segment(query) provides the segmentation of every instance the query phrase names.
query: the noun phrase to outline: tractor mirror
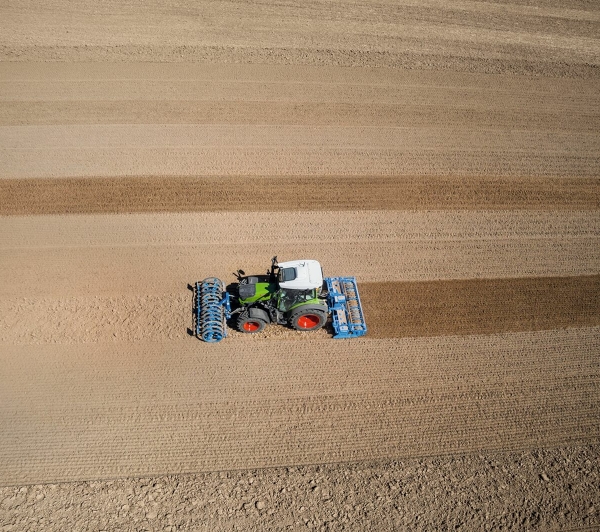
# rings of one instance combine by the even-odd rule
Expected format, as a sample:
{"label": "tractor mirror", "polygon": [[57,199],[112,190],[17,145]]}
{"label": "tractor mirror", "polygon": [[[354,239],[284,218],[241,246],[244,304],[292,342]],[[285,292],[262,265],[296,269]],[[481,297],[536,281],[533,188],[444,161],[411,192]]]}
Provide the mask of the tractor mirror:
{"label": "tractor mirror", "polygon": [[245,275],[245,271],[240,269],[239,269],[237,273],[239,273],[237,274],[241,276]]}

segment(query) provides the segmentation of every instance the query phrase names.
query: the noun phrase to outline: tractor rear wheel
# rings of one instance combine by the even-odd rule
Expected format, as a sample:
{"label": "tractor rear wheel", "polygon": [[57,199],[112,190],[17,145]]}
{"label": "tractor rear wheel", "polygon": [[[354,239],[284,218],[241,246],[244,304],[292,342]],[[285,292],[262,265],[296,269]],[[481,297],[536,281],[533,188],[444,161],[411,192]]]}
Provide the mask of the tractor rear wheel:
{"label": "tractor rear wheel", "polygon": [[312,331],[317,330],[324,326],[327,320],[327,315],[326,313],[313,308],[304,310],[300,309],[291,316],[289,322],[292,327],[296,330],[303,331]]}
{"label": "tractor rear wheel", "polygon": [[237,321],[237,327],[240,332],[249,334],[261,332],[266,326],[266,322],[260,319],[256,318],[251,318],[247,312],[243,312],[239,317]]}

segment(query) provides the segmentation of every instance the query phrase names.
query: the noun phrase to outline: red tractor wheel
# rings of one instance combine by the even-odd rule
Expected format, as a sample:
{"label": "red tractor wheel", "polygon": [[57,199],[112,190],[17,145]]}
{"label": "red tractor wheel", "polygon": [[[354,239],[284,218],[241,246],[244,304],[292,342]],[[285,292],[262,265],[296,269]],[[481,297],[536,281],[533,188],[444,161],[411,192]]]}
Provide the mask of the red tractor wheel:
{"label": "red tractor wheel", "polygon": [[326,323],[327,319],[326,313],[313,309],[301,310],[292,315],[290,319],[290,325],[295,329],[301,331],[312,331],[320,329]]}
{"label": "red tractor wheel", "polygon": [[237,320],[237,327],[240,332],[250,334],[257,333],[261,331],[265,328],[266,324],[263,320],[255,318],[250,318],[247,313],[243,313]]}

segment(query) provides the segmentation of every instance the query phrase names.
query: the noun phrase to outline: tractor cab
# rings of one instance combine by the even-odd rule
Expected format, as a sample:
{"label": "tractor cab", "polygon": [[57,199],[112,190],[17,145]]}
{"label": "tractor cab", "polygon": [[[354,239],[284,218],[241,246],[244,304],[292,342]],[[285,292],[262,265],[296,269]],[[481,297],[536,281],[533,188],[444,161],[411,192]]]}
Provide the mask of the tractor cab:
{"label": "tractor cab", "polygon": [[322,270],[319,262],[315,260],[297,260],[277,264],[277,278],[279,289],[277,307],[280,312],[287,312],[295,306],[316,300],[318,298],[323,282]]}

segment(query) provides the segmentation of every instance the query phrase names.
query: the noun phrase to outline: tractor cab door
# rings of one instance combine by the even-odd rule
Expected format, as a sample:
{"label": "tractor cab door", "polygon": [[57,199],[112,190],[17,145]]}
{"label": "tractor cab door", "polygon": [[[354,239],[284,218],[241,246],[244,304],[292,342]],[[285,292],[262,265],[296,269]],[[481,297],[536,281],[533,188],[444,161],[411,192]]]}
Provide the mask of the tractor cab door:
{"label": "tractor cab door", "polygon": [[316,297],[316,292],[314,289],[302,290],[280,289],[278,293],[278,298],[277,307],[279,311],[284,312],[288,311],[297,304],[312,300]]}

